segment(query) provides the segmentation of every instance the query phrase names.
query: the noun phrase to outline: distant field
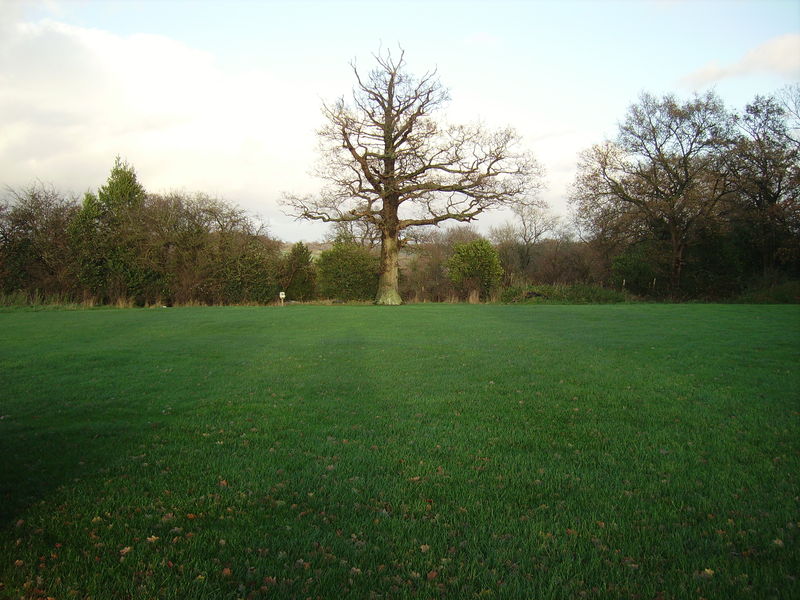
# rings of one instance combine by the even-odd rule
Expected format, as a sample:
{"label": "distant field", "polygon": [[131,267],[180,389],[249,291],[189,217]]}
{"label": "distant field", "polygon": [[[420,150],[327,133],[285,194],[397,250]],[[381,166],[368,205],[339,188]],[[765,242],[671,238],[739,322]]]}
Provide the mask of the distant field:
{"label": "distant field", "polygon": [[600,306],[484,306],[450,305],[223,308],[0,312],[0,598],[432,598],[798,598],[800,590],[800,306],[634,305]]}

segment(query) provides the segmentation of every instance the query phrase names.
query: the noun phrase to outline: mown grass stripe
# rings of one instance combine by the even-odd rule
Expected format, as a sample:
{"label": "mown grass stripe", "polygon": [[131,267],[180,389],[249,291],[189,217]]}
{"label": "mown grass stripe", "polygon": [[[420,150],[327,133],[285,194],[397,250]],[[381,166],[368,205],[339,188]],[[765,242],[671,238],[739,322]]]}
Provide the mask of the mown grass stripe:
{"label": "mown grass stripe", "polygon": [[639,305],[578,306],[462,306],[418,305],[393,308],[364,306],[0,312],[0,486],[2,595],[159,598],[496,596],[501,597],[790,597],[798,592],[798,519],[800,310],[792,306]]}

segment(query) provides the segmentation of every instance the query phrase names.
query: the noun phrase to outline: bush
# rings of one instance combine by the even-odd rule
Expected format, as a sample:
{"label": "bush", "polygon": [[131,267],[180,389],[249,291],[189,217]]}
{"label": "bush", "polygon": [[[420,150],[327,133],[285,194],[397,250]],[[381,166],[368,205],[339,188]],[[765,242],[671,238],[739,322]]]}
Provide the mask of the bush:
{"label": "bush", "polygon": [[624,292],[595,285],[585,284],[579,284],[563,285],[558,284],[554,285],[540,285],[518,286],[507,288],[501,293],[501,303],[532,303],[573,304],[604,304],[630,301],[631,297]]}
{"label": "bush", "polygon": [[292,247],[290,251],[283,259],[281,278],[281,284],[289,300],[307,301],[313,299],[315,294],[315,276],[312,255],[307,246],[301,242],[297,242]]}
{"label": "bush", "polygon": [[371,253],[366,248],[346,240],[337,240],[334,244],[332,249],[322,252],[317,262],[317,286],[319,297],[344,301],[374,299],[377,293],[379,270],[379,259]]}
{"label": "bush", "polygon": [[669,250],[663,242],[649,240],[632,246],[626,249],[619,255],[613,259],[611,266],[611,284],[618,288],[624,288],[632,293],[642,296],[652,296],[665,295],[669,292],[670,268],[671,268]]}
{"label": "bush", "polygon": [[486,299],[489,295],[500,283],[503,273],[498,252],[486,239],[478,239],[469,242],[454,245],[453,254],[447,261],[449,277],[462,291],[472,296],[480,293],[480,297]]}

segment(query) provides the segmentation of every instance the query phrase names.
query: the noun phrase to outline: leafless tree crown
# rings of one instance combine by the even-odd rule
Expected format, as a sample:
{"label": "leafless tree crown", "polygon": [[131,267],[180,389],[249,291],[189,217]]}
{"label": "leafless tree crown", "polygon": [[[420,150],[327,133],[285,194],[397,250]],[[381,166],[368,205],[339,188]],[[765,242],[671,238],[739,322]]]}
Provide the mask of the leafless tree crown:
{"label": "leafless tree crown", "polygon": [[350,103],[343,98],[322,107],[326,123],[318,132],[321,159],[316,173],[328,183],[317,196],[285,196],[285,203],[295,217],[330,222],[365,220],[383,231],[390,228],[395,233],[412,226],[435,225],[445,220],[470,221],[486,209],[515,202],[526,190],[540,170],[530,156],[516,150],[519,137],[510,129],[487,132],[481,125],[443,125],[431,116],[450,98],[432,70],[417,78],[406,72],[403,52],[398,58],[387,55],[375,56],[378,66],[365,77],[352,65],[356,81]]}

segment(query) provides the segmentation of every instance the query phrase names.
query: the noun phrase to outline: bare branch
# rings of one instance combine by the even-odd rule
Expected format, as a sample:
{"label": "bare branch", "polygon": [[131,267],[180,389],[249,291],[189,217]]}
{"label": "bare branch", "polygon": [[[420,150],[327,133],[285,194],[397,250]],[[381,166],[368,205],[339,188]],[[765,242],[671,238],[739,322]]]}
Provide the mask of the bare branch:
{"label": "bare branch", "polygon": [[433,117],[449,98],[433,70],[416,79],[405,71],[405,56],[402,50],[398,59],[389,53],[375,56],[377,67],[365,76],[352,64],[356,83],[349,104],[342,99],[331,105],[322,105],[327,124],[319,132],[321,159],[316,172],[328,185],[314,197],[284,196],[284,204],[296,218],[345,223],[361,220],[374,225],[381,234],[384,273],[397,269],[396,254],[401,234],[405,229],[437,224],[449,220],[469,222],[486,210],[511,205],[524,199],[527,193],[540,187],[541,169],[531,156],[519,150],[519,137],[510,129],[489,132],[479,125],[442,127]]}

